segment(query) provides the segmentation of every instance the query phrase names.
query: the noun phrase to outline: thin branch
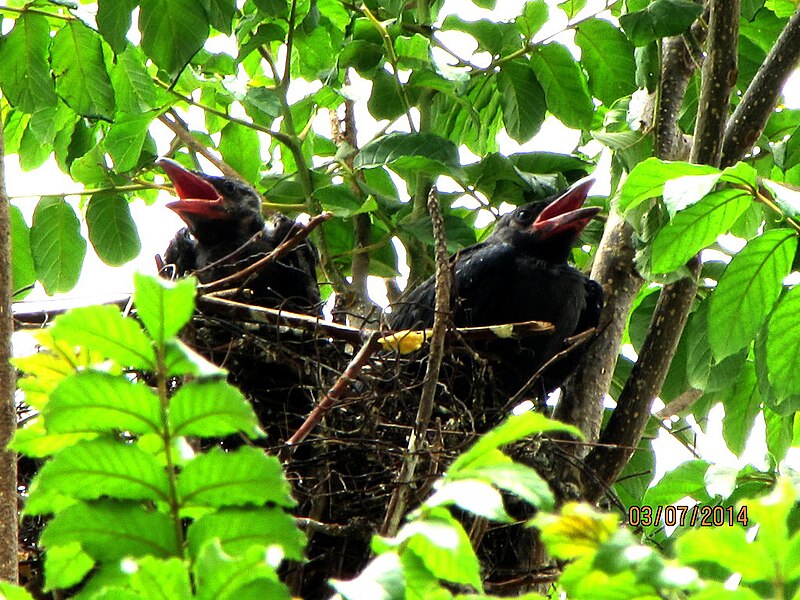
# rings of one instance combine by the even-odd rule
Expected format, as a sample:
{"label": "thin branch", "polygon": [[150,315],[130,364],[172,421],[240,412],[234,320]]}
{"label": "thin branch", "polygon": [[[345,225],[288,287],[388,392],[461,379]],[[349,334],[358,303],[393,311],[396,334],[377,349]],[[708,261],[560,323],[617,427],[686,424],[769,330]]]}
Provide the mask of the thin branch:
{"label": "thin branch", "polygon": [[287,441],[285,446],[281,453],[282,460],[287,460],[293,446],[303,442],[324,416],[347,391],[350,386],[374,352],[379,349],[378,339],[381,334],[377,331],[373,331],[359,351],[351,360],[342,374],[315,407],[303,423]]}
{"label": "thin branch", "polygon": [[204,111],[231,122],[266,134],[272,137],[288,147],[292,144],[292,138],[285,133],[265,127],[253,122],[248,121],[235,117],[224,112],[195,100],[189,96],[185,96],[173,89],[167,84],[154,78],[155,83],[186,104],[197,107]]}
{"label": "thin branch", "polygon": [[724,136],[721,164],[724,168],[740,161],[752,148],[762,133],[768,119],[775,109],[784,85],[800,61],[800,4],[795,13],[791,17],[756,74],[728,123]]}
{"label": "thin branch", "polygon": [[223,160],[212,153],[207,147],[194,137],[187,125],[177,114],[174,110],[170,110],[174,121],[167,118],[166,114],[163,114],[158,117],[159,121],[169,128],[188,148],[204,157],[216,167],[225,175],[241,181],[245,181],[243,177],[234,169]]}
{"label": "thin branch", "polygon": [[10,204],[6,191],[5,147],[3,126],[0,122],[0,580],[17,584],[19,575],[18,536],[18,518],[17,459],[16,453],[6,447],[15,433],[17,417],[15,403],[15,371],[11,364],[13,323],[12,304],[12,260]]}
{"label": "thin branch", "polygon": [[452,276],[447,249],[444,223],[436,190],[431,188],[428,198],[428,208],[431,217],[436,256],[435,285],[435,310],[431,346],[422,387],[420,402],[413,431],[409,440],[407,453],[398,478],[398,486],[393,493],[381,531],[382,535],[394,535],[406,510],[410,483],[413,479],[419,459],[419,453],[424,449],[428,425],[433,411],[434,401],[441,363],[443,358],[446,332],[451,313],[450,309]]}
{"label": "thin branch", "polygon": [[89,188],[81,190],[54,193],[50,192],[43,193],[15,195],[9,196],[9,200],[39,198],[43,196],[50,196],[64,198],[71,196],[88,196],[100,193],[107,193],[116,192],[123,193],[155,189],[169,191],[173,190],[172,186],[153,183],[139,183],[135,184],[115,186],[103,188]]}

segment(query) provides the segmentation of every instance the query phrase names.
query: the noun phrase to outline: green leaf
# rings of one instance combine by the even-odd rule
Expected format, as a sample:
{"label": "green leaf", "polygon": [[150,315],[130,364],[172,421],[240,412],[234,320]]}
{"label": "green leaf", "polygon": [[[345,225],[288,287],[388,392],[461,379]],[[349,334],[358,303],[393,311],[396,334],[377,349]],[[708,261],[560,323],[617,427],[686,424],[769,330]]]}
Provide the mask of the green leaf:
{"label": "green leaf", "polygon": [[331,587],[346,600],[404,600],[408,597],[406,593],[405,569],[397,553],[393,552],[385,552],[372,560],[358,576],[353,579],[345,581],[336,579],[328,580]]}
{"label": "green leaf", "polygon": [[486,481],[501,489],[516,495],[539,509],[550,510],[555,506],[555,498],[546,481],[533,469],[524,465],[504,460],[499,460],[495,464],[485,460],[484,464],[475,464],[469,467],[459,469],[454,473],[448,470],[447,479],[476,478]]}
{"label": "green leaf", "polygon": [[135,320],[123,317],[119,309],[112,305],[98,305],[76,308],[56,318],[52,331],[53,338],[97,352],[123,366],[151,370],[155,369],[155,355],[150,340]]}
{"label": "green leaf", "polygon": [[119,266],[135,258],[141,250],[141,242],[134,222],[131,216],[128,202],[123,195],[114,193],[102,192],[92,195],[87,207],[86,218],[89,234],[89,238],[98,256],[107,264],[114,266]]}
{"label": "green leaf", "polygon": [[279,545],[287,559],[299,561],[303,560],[303,550],[306,544],[306,537],[297,527],[292,516],[275,506],[255,508],[227,508],[202,516],[188,528],[187,538],[190,555],[196,558],[206,543],[217,538],[225,552],[234,556],[243,554],[248,548],[254,545],[265,547]]}
{"label": "green leaf", "polygon": [[209,21],[212,27],[225,34],[230,34],[232,30],[232,22],[233,18],[236,13],[236,0],[208,0],[207,8]]}
{"label": "green leaf", "polygon": [[480,155],[498,151],[496,138],[501,126],[501,96],[497,90],[496,75],[493,74],[473,79],[469,83],[466,94],[436,94],[433,104],[433,129],[459,146],[464,144],[474,153]]}
{"label": "green leaf", "polygon": [[0,581],[0,595],[2,595],[5,600],[35,600],[25,588],[8,583],[4,581]]}
{"label": "green leaf", "polygon": [[246,180],[252,183],[258,182],[262,164],[258,134],[254,129],[235,123],[229,123],[222,129],[219,147],[220,152],[227,163],[232,167]]}
{"label": "green leaf", "polygon": [[564,0],[561,2],[559,2],[558,7],[563,10],[566,15],[568,19],[573,19],[586,5],[586,0]]}
{"label": "green leaf", "polygon": [[62,197],[42,197],[34,210],[33,223],[30,234],[31,249],[38,276],[48,294],[70,291],[78,281],[86,250],[86,241],[80,234],[80,224],[71,206]]}
{"label": "green leaf", "polygon": [[67,589],[80,583],[95,565],[95,561],[81,548],[79,541],[75,541],[62,546],[48,547],[45,556],[45,589],[49,590],[60,589]]}
{"label": "green leaf", "polygon": [[32,114],[20,141],[19,149],[20,159],[20,165],[25,171],[40,167],[54,150],[54,143],[59,131],[75,122],[78,116],[62,102],[58,102],[55,106],[39,108]]}
{"label": "green leaf", "polygon": [[68,106],[81,116],[111,120],[115,111],[114,91],[105,66],[102,48],[101,36],[78,20],[69,20],[54,37],[51,52],[52,66],[56,82],[56,91]]}
{"label": "green leaf", "polygon": [[711,463],[701,460],[692,460],[683,463],[665,474],[662,479],[645,493],[643,503],[652,506],[666,506],[687,496],[691,497],[701,502],[709,500],[705,484],[705,476]]}
{"label": "green leaf", "polygon": [[9,103],[25,113],[32,113],[42,107],[56,106],[57,98],[47,59],[47,54],[50,43],[50,27],[46,17],[29,12],[23,12],[15,22],[12,30],[4,36],[0,45],[0,86]]}
{"label": "green leaf", "polygon": [[151,58],[155,64],[166,72],[170,78],[174,78],[203,46],[208,36],[209,28],[208,16],[202,6],[194,0],[140,0],[139,28],[142,34],[141,46],[147,56]]}
{"label": "green leaf", "polygon": [[760,411],[761,401],[755,369],[752,362],[746,362],[737,379],[732,393],[723,395],[723,404],[725,411],[725,415],[723,419],[723,437],[729,449],[737,456],[741,456],[744,451],[755,421],[756,417]]}
{"label": "green leaf", "polygon": [[114,161],[114,169],[118,172],[129,171],[137,167],[150,124],[155,116],[149,112],[141,115],[119,119],[109,128],[104,141],[104,147]]}
{"label": "green leaf", "polygon": [[258,425],[258,421],[249,403],[237,389],[223,381],[206,381],[191,382],[183,385],[170,401],[169,420],[173,435],[207,437],[214,437],[232,435],[240,432],[253,439],[262,435]]}
{"label": "green leaf", "polygon": [[475,479],[458,479],[445,482],[425,503],[426,507],[446,506],[455,505],[471,513],[494,521],[507,522],[512,522],[504,507],[502,496],[499,491],[486,482]]}
{"label": "green leaf", "polygon": [[430,46],[430,42],[428,38],[418,33],[416,33],[411,36],[397,36],[394,41],[395,51],[398,62],[398,69],[422,69],[427,67],[431,64]]}
{"label": "green leaf", "polygon": [[58,513],[42,532],[41,542],[44,547],[63,546],[78,541],[90,557],[103,562],[122,559],[127,556],[138,557],[148,555],[159,557],[178,556],[179,552],[175,529],[169,516],[158,511],[145,509],[138,503],[107,500],[89,503],[80,502]]}
{"label": "green leaf", "polygon": [[62,451],[43,466],[36,479],[41,487],[84,500],[91,500],[106,496],[124,499],[169,501],[169,482],[165,471],[155,458],[134,445],[107,438],[99,438],[81,442]]}
{"label": "green leaf", "polygon": [[530,40],[541,28],[547,22],[549,15],[547,4],[544,0],[529,0],[523,6],[521,14],[515,19],[514,23],[518,31],[526,40]]}
{"label": "green leaf", "polygon": [[[254,547],[242,555],[231,557],[223,551],[218,541],[212,541],[204,546],[194,564],[193,569],[196,585],[196,599],[201,600],[235,600],[239,598],[281,600],[290,600],[290,595],[284,584],[279,581],[274,566],[266,562],[264,549]],[[245,588],[250,594],[243,595]]]}
{"label": "green leaf", "polygon": [[664,204],[671,219],[677,213],[695,204],[712,192],[720,179],[722,174],[716,173],[705,175],[696,175],[684,176],[668,180],[664,183],[663,194]]}
{"label": "green leaf", "polygon": [[577,24],[575,41],[582,51],[581,61],[588,75],[590,89],[593,95],[609,107],[615,100],[628,95],[636,90],[636,84],[634,80],[635,66],[633,47],[621,31],[605,19],[592,18]]}
{"label": "green leaf", "polygon": [[457,149],[453,143],[434,134],[428,133],[403,133],[395,132],[376,139],[366,144],[355,158],[354,167],[358,169],[363,169],[386,165],[400,173],[407,172],[446,173],[458,167],[459,163]]}
{"label": "green leaf", "polygon": [[692,564],[713,563],[722,567],[729,573],[740,573],[744,581],[757,581],[773,571],[772,558],[760,545],[749,543],[746,532],[742,527],[721,527],[693,529],[678,538],[676,545],[677,554],[682,564]]}
{"label": "green leaf", "polygon": [[255,121],[267,125],[271,124],[282,112],[282,108],[280,95],[276,90],[265,87],[249,87],[242,103],[247,113]]}
{"label": "green leaf", "polygon": [[127,36],[131,26],[131,13],[138,3],[136,0],[98,0],[97,21],[98,30],[116,54],[121,54],[127,45]]}
{"label": "green leaf", "polygon": [[190,319],[194,312],[196,288],[196,281],[192,278],[185,278],[172,283],[160,278],[137,273],[134,277],[134,299],[138,315],[150,334],[159,344],[163,344],[169,339],[177,335]]}
{"label": "green leaf", "polygon": [[783,461],[792,442],[793,438],[794,414],[786,416],[765,408],[763,412],[766,426],[766,436],[767,448],[773,459],[777,462]]}
{"label": "green leaf", "polygon": [[417,555],[428,569],[438,578],[450,582],[470,585],[478,590],[482,590],[479,564],[465,531],[460,523],[454,519],[445,508],[435,508],[425,517],[414,521],[403,527],[398,534],[395,543],[405,543],[404,551],[410,551]]}
{"label": "green leaf", "polygon": [[189,375],[200,377],[224,377],[227,372],[223,369],[212,363],[194,350],[179,340],[170,340],[165,343],[164,359],[164,363],[168,376],[173,377]]}
{"label": "green leaf", "polygon": [[193,598],[189,573],[189,566],[187,562],[178,558],[172,558],[164,560],[155,558],[151,556],[144,556],[136,559],[127,559],[135,564],[130,564],[130,588],[139,594],[141,598],[155,598],[177,600],[189,600]]}
{"label": "green leaf", "polygon": [[325,78],[325,74],[331,71],[335,65],[343,36],[342,32],[338,31],[330,25],[326,26],[321,23],[311,30],[295,36],[292,57],[292,71],[301,77],[311,80]]}
{"label": "green leaf", "polygon": [[142,113],[156,109],[159,104],[159,90],[148,73],[145,66],[145,58],[142,52],[138,47],[130,45],[119,55],[111,73],[111,80],[114,90],[118,115],[129,115],[132,121],[147,118]]}
{"label": "green leaf", "polygon": [[30,231],[20,209],[10,204],[9,209],[9,215],[11,226],[11,255],[12,277],[12,301],[22,300],[30,291],[20,292],[25,288],[35,283],[37,277],[30,242]]}
{"label": "green leaf", "polygon": [[[456,14],[450,14],[444,20],[442,24],[442,30],[452,30],[464,32],[470,35],[477,41],[478,45],[477,52],[486,51],[493,55],[498,55],[502,52],[504,39],[503,29],[507,24],[495,22],[487,19],[481,19],[474,21],[467,21],[463,19]],[[532,22],[527,24],[532,27],[536,24]]]}
{"label": "green leaf", "polygon": [[405,107],[398,90],[398,85],[394,76],[390,74],[382,68],[377,70],[372,79],[373,87],[369,98],[367,102],[367,106],[370,113],[375,119],[380,120],[384,119],[392,121],[405,112]]}
{"label": "green leaf", "polygon": [[690,0],[656,0],[643,9],[622,15],[619,20],[621,26],[632,43],[637,46],[643,46],[655,40],[665,37],[683,34],[702,13],[703,7]]}
{"label": "green leaf", "polygon": [[594,106],[584,74],[568,49],[559,43],[550,43],[536,48],[531,57],[531,66],[539,82],[544,90],[548,108],[565,126],[576,129],[589,129],[592,124]]}
{"label": "green leaf", "polygon": [[539,130],[545,118],[547,108],[545,100],[544,91],[529,66],[523,60],[506,62],[498,73],[497,78],[498,91],[502,94],[503,116],[503,123],[510,137],[520,143],[524,143],[533,137]]}
{"label": "green leaf", "polygon": [[669,273],[681,267],[698,252],[715,241],[719,235],[727,232],[741,215],[751,206],[752,200],[748,192],[736,189],[729,189],[711,193],[702,200],[686,209],[678,212],[668,224],[657,232],[652,244],[652,271],[660,273]]}
{"label": "green leaf", "polygon": [[266,455],[261,449],[246,446],[228,453],[217,447],[205,454],[197,456],[185,466],[178,479],[177,489],[183,506],[204,506],[221,507],[226,506],[261,505],[270,502],[282,507],[290,508],[296,504],[290,493],[290,488],[284,477],[281,465],[276,457]]}
{"label": "green leaf", "polygon": [[795,286],[785,294],[777,305],[768,322],[767,329],[766,349],[767,367],[770,382],[779,400],[783,399],[788,396],[800,394],[800,353],[788,350],[800,347],[800,286]]}
{"label": "green leaf", "polygon": [[462,469],[471,468],[477,465],[485,464],[485,455],[491,451],[534,434],[557,431],[562,431],[581,437],[580,431],[573,427],[547,418],[540,413],[526,412],[518,415],[513,415],[500,425],[481,436],[472,448],[458,457],[451,466],[448,473],[453,476]]}
{"label": "green leaf", "polygon": [[690,176],[718,174],[719,170],[709,166],[678,162],[662,161],[656,158],[649,158],[635,166],[626,179],[622,186],[619,201],[619,210],[624,211],[632,209],[648,199],[660,196],[664,193],[664,186],[667,181],[684,176]]}
{"label": "green leaf", "polygon": [[781,292],[783,278],[790,272],[797,245],[797,238],[790,229],[774,229],[766,232],[760,237],[750,241],[740,253],[734,257],[726,269],[710,299],[708,339],[716,359],[720,360],[738,351],[748,345],[771,311]]}
{"label": "green leaf", "polygon": [[325,186],[315,190],[314,197],[320,201],[324,209],[331,212],[336,216],[344,218],[376,210],[379,207],[374,199],[368,199],[363,202],[358,198],[348,185],[333,185],[329,186]]}
{"label": "green leaf", "polygon": [[48,432],[55,433],[89,432],[110,433],[122,430],[137,434],[160,433],[162,429],[160,403],[158,398],[146,385],[133,383],[123,376],[116,376],[94,371],[82,371],[63,380],[52,393],[49,401],[42,411],[46,421]]}

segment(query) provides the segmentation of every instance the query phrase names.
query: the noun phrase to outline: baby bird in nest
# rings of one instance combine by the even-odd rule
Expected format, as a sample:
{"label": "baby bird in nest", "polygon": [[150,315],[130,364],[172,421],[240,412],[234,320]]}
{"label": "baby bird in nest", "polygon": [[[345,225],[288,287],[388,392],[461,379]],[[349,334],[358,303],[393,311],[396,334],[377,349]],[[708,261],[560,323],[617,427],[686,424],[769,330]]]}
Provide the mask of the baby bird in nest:
{"label": "baby bird in nest", "polygon": [[[267,222],[262,213],[260,195],[251,186],[232,178],[209,175],[187,169],[174,160],[162,158],[158,162],[172,182],[179,199],[166,205],[188,225],[176,234],[165,253],[165,263],[174,265],[177,276],[194,273],[202,283],[209,283],[239,272],[274,250],[281,242],[293,236],[300,225],[284,215],[277,213]],[[306,240],[247,280],[245,286],[253,294],[247,300],[251,304],[317,316],[321,314],[321,301],[316,275],[317,253],[312,244]]]}

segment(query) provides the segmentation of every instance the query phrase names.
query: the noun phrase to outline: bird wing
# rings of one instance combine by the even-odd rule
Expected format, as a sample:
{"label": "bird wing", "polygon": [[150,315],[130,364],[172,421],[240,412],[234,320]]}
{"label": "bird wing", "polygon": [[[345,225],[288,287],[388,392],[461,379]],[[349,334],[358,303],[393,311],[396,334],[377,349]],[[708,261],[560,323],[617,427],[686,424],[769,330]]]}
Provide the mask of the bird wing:
{"label": "bird wing", "polygon": [[[456,326],[484,324],[476,322],[486,320],[478,317],[491,308],[494,299],[486,292],[496,288],[503,278],[504,267],[513,260],[513,249],[506,244],[492,244],[482,243],[464,249],[451,258],[451,264],[453,271],[453,285],[451,291],[451,306],[453,310],[453,319]],[[434,316],[435,296],[435,278],[431,277],[393,304],[388,320],[392,329],[418,329],[432,326]]]}
{"label": "bird wing", "polygon": [[586,306],[580,315],[579,320],[574,333],[576,334],[598,326],[602,309],[604,305],[604,296],[602,288],[598,282],[587,278],[584,284],[586,295]]}
{"label": "bird wing", "polygon": [[179,277],[183,276],[197,268],[197,243],[191,236],[188,228],[181,228],[176,234],[169,244],[165,252],[164,259],[165,264],[169,264],[174,265],[175,275]]}

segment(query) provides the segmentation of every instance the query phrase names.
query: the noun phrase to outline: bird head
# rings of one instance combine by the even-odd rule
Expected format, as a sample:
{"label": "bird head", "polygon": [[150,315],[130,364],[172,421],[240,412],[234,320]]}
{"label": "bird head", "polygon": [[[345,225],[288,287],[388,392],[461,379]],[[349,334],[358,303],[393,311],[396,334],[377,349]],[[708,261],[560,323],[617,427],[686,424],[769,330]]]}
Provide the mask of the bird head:
{"label": "bird head", "polygon": [[215,238],[228,237],[240,234],[252,234],[264,227],[264,220],[261,210],[261,199],[258,193],[248,185],[239,181],[225,177],[212,176],[186,169],[176,161],[166,158],[161,158],[156,162],[165,172],[173,184],[179,200],[167,204],[187,225],[193,236],[202,242],[215,242]]}
{"label": "bird head", "polygon": [[585,177],[563,192],[544,201],[531,203],[519,207],[512,212],[502,217],[486,242],[493,243],[508,243],[535,257],[552,262],[566,262],[572,247],[580,233],[594,216],[600,212],[600,207],[582,207],[595,180]]}

